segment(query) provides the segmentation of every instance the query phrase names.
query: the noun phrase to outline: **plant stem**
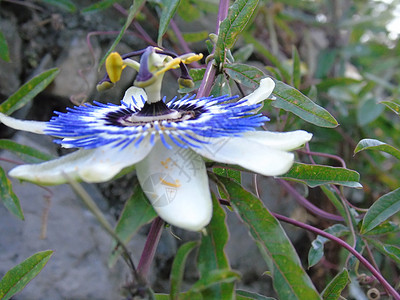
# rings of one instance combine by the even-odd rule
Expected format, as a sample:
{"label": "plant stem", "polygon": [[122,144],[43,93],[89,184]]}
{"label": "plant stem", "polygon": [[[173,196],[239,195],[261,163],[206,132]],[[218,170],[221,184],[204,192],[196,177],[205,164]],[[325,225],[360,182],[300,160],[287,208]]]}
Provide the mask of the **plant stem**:
{"label": "plant stem", "polygon": [[152,223],[141,257],[137,269],[140,276],[146,279],[149,273],[151,264],[154,258],[155,253],[162,233],[164,222],[161,218],[157,217]]}
{"label": "plant stem", "polygon": [[65,173],[64,175],[68,182],[76,193],[82,200],[88,208],[93,214],[96,218],[105,231],[112,237],[116,240],[119,245],[123,250],[123,257],[128,265],[131,269],[133,277],[136,282],[142,282],[142,281],[136,270],[135,266],[130,256],[125,244],[114,231],[114,230],[99,208],[90,196],[86,191],[80,184],[69,177]]}
{"label": "plant stem", "polygon": [[[202,98],[200,97],[208,96],[211,90],[212,85],[214,81],[216,73],[216,66],[214,65],[214,61],[213,59],[208,62],[203,80],[202,81],[197,93],[197,98]],[[217,35],[219,34],[220,26],[221,22],[227,17],[229,8],[230,1],[228,0],[220,0],[217,21],[216,31]],[[215,50],[215,45],[214,48],[211,54],[209,55],[213,55]]]}
{"label": "plant stem", "polygon": [[370,262],[348,244],[339,238],[322,230],[312,226],[289,218],[275,213],[273,214],[276,218],[280,220],[298,227],[308,230],[331,240],[337,243],[341,246],[346,249],[358,259],[375,277],[382,285],[389,294],[393,296],[393,299],[400,300],[400,295],[373,266]]}
{"label": "plant stem", "polygon": [[315,214],[316,215],[323,218],[336,221],[344,221],[343,217],[329,213],[325,211],[320,209],[310,202],[304,197],[294,188],[287,182],[284,180],[280,179],[276,179],[276,181],[282,185],[293,197],[294,195],[294,199],[308,210]]}

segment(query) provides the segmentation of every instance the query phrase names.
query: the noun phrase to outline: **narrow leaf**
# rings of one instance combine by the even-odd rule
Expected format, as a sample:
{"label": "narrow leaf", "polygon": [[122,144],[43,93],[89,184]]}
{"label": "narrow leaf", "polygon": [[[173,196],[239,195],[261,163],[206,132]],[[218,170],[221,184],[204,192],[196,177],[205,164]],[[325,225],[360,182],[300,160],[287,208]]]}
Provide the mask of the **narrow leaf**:
{"label": "narrow leaf", "polygon": [[234,52],[233,55],[236,62],[245,62],[250,58],[254,51],[254,45],[252,44],[247,44],[245,45]]}
{"label": "narrow leaf", "polygon": [[76,11],[76,7],[74,3],[72,1],[68,0],[40,0],[41,2],[49,4],[60,8],[71,13],[75,12]]}
{"label": "narrow leaf", "polygon": [[13,94],[5,101],[0,105],[0,112],[8,115],[24,106],[26,104],[47,87],[55,78],[59,71],[59,70],[55,68],[46,71],[36,76],[22,86]]}
{"label": "narrow leaf", "polygon": [[48,250],[47,251],[39,252],[30,257],[24,261],[7,272],[4,276],[0,281],[0,299],[10,299],[14,295],[20,291],[35,277],[36,277],[46,264],[54,251]]}
{"label": "narrow leaf", "polygon": [[378,104],[374,98],[368,98],[360,101],[356,110],[357,120],[357,124],[361,127],[362,127],[372,122],[380,116],[384,110],[384,106]]}
{"label": "narrow leaf", "polygon": [[258,87],[261,79],[266,76],[262,71],[255,67],[243,64],[237,63],[227,64],[224,66],[224,70],[231,78],[237,82],[246,86],[254,89]]}
{"label": "narrow leaf", "polygon": [[296,48],[293,45],[292,56],[292,61],[293,59],[292,68],[292,85],[297,89],[299,89],[300,85],[301,77],[301,70],[300,59],[299,54]]}
{"label": "narrow leaf", "polygon": [[0,139],[0,149],[2,149],[7,150],[12,152],[22,159],[24,162],[31,163],[36,163],[49,160],[55,158],[52,156],[44,153],[38,150],[31,147],[19,144],[11,140],[4,139]]}
{"label": "narrow leaf", "polygon": [[379,102],[381,103],[388,107],[390,109],[398,115],[400,115],[400,104],[396,103],[398,102],[386,101],[381,101],[383,102]]}
{"label": "narrow leaf", "polygon": [[125,23],[122,28],[115,40],[107,52],[104,56],[100,61],[99,64],[99,68],[103,65],[105,61],[111,52],[113,52],[118,44],[122,38],[126,30],[132,22],[136,16],[139,11],[140,8],[145,4],[146,0],[135,0],[133,4],[133,5],[130,6],[127,18],[126,19]]}
{"label": "narrow leaf", "polygon": [[6,208],[14,215],[18,218],[22,220],[24,220],[24,216],[20,204],[19,200],[12,190],[12,186],[11,181],[7,178],[5,173],[3,169],[0,167],[0,199]]}
{"label": "narrow leaf", "polygon": [[[229,238],[228,230],[226,224],[226,213],[214,196],[213,198],[213,216],[211,221],[207,228],[207,234],[203,235],[202,237],[198,255],[198,267],[201,277],[205,276],[215,270],[222,270],[230,269],[229,262],[225,252],[225,247]],[[216,285],[209,289],[203,291],[203,297],[206,299],[232,299],[234,296],[234,287],[233,283],[225,283],[220,285]]]}
{"label": "narrow leaf", "polygon": [[276,300],[275,298],[269,297],[264,296],[257,293],[241,290],[237,290],[236,293],[236,299],[239,300],[246,300],[250,299],[257,300]]}
{"label": "narrow leaf", "polygon": [[212,95],[216,97],[218,96],[227,95],[231,95],[231,91],[230,88],[229,83],[225,77],[224,74],[219,74],[215,80],[214,79],[214,84],[210,92],[210,95]]}
{"label": "narrow leaf", "polygon": [[327,166],[319,165],[311,165],[299,163],[294,163],[291,169],[287,173],[280,176],[280,177],[294,180],[302,182],[306,184],[311,187],[314,187],[325,184],[333,184],[346,186],[356,188],[360,188],[363,186],[359,183],[360,177],[358,172],[348,169],[344,168]]}
{"label": "narrow leaf", "polygon": [[280,81],[275,80],[276,85],[272,95],[276,95],[276,100],[271,103],[274,107],[283,109],[287,111],[291,112],[304,120],[315,125],[322,127],[335,128],[338,124],[334,117],[327,111],[323,108],[314,103],[313,101],[299,91],[288,85]]}
{"label": "narrow leaf", "polygon": [[345,287],[346,287],[350,280],[348,272],[345,268],[343,271],[337,274],[328,285],[324,290],[322,293],[322,298],[325,300],[335,300],[340,299],[341,295],[341,293]]}
{"label": "narrow leaf", "polygon": [[[326,238],[319,235],[318,235],[314,241],[312,242],[311,247],[308,254],[308,259],[309,269],[320,261],[324,254],[324,244],[330,240]],[[324,231],[333,235],[337,237],[340,237],[345,235],[349,233],[349,229],[345,226],[341,224],[336,224],[324,230]]]}
{"label": "narrow leaf", "polygon": [[7,42],[5,37],[3,33],[0,30],[0,58],[3,60],[7,62],[10,62],[9,51]]}
{"label": "narrow leaf", "polygon": [[400,225],[390,221],[386,221],[381,224],[377,226],[373,229],[365,233],[367,235],[381,235],[385,234],[392,233],[400,232]]}
{"label": "narrow leaf", "polygon": [[98,1],[95,3],[89,6],[82,9],[82,13],[95,13],[102,10],[106,9],[115,3],[121,1],[119,0],[101,0],[103,1]]}
{"label": "narrow leaf", "polygon": [[327,185],[324,185],[320,186],[321,189],[338,211],[343,218],[345,219],[347,218],[347,214],[339,195],[337,193],[331,186]]}
{"label": "narrow leaf", "polygon": [[[192,292],[192,293],[185,292],[179,294],[179,300],[204,300],[200,292],[196,293]],[[171,298],[169,294],[156,294],[154,295],[156,300],[170,300]]]}
{"label": "narrow leaf", "polygon": [[245,43],[254,45],[255,50],[269,60],[278,70],[278,71],[275,70],[270,67],[267,66],[266,69],[271,72],[274,76],[276,78],[281,78],[286,80],[289,81],[291,76],[290,75],[286,68],[280,59],[276,57],[269,51],[267,46],[259,41],[250,34],[244,33],[243,35],[244,37]]}
{"label": "narrow leaf", "polygon": [[162,38],[165,33],[167,30],[169,25],[179,6],[180,2],[180,0],[163,0],[162,3],[162,10],[159,23],[159,27],[158,34],[157,43],[160,47],[162,44]]}
{"label": "narrow leaf", "polygon": [[192,32],[182,33],[182,35],[185,41],[189,43],[198,42],[200,42],[206,40],[208,37],[208,31],[201,31],[199,32]]}
{"label": "narrow leaf", "polygon": [[371,149],[385,152],[397,158],[398,159],[400,159],[400,150],[390,145],[375,139],[362,139],[357,145],[354,151],[354,155],[361,151],[368,149]]}
{"label": "narrow leaf", "polygon": [[255,240],[269,267],[272,277],[275,290],[278,293],[279,299],[306,299],[311,300],[320,298],[310,279],[304,270],[294,248],[280,224],[264,206],[262,201],[233,181],[227,178],[219,177],[220,181],[222,182],[229,193],[231,204],[243,221],[249,228],[250,234]]}
{"label": "narrow leaf", "polygon": [[236,281],[240,279],[240,274],[229,269],[223,269],[221,270],[214,270],[207,274],[201,278],[192,286],[188,292],[190,293],[194,292],[195,293],[202,292],[207,289],[208,289],[212,286],[219,283],[227,283]]}
{"label": "narrow leaf", "polygon": [[259,0],[236,0],[233,5],[229,9],[228,16],[225,20],[221,22],[220,27],[218,39],[216,44],[215,55],[216,60],[217,64],[225,62],[226,50],[230,50],[235,43],[237,38],[238,34],[243,31],[249,21],[257,6]]}
{"label": "narrow leaf", "polygon": [[391,258],[394,261],[399,265],[400,265],[400,249],[399,247],[394,245],[384,244],[378,240],[374,239],[368,238],[368,242],[372,244],[378,251],[387,257]]}
{"label": "narrow leaf", "polygon": [[[117,224],[115,228],[115,232],[123,242],[127,243],[138,230],[144,225],[152,221],[157,215],[149,202],[146,197],[139,184],[137,184],[134,189],[132,197],[127,201],[121,214]],[[113,251],[109,259],[109,267],[113,266],[121,253],[120,248],[116,248],[117,244],[115,240],[112,245]]]}
{"label": "narrow leaf", "polygon": [[182,245],[178,250],[174,259],[171,270],[170,281],[171,286],[170,291],[170,299],[179,299],[179,295],[183,278],[185,266],[187,258],[190,253],[198,244],[195,240],[191,242],[188,242]]}
{"label": "narrow leaf", "polygon": [[386,194],[381,197],[375,202],[373,204],[369,209],[365,215],[363,221],[360,232],[363,234],[371,230],[388,219],[390,217],[400,211],[400,188],[399,188],[387,194]]}

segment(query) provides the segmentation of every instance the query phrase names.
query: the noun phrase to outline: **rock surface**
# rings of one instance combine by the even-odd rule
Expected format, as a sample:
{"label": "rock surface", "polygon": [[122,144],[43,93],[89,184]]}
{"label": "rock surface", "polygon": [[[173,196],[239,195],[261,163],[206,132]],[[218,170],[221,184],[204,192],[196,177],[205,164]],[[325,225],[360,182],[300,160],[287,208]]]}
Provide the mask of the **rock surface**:
{"label": "rock surface", "polygon": [[[29,183],[22,183],[12,180],[14,191],[20,200],[25,216],[25,221],[19,220],[9,213],[4,206],[0,204],[0,235],[1,239],[0,248],[0,278],[4,275],[6,271],[38,251],[53,250],[54,254],[40,274],[20,293],[15,297],[20,300],[51,299],[117,299],[121,288],[129,277],[127,268],[121,261],[112,269],[108,269],[107,262],[110,251],[111,239],[103,230],[93,216],[84,206],[68,185],[50,187],[46,190]],[[18,134],[17,141],[22,144],[31,146],[42,150],[49,141],[46,137]],[[143,236],[137,235],[130,245],[130,249],[134,249],[133,257],[136,261],[145,241]],[[97,193],[93,198],[98,200],[103,207],[107,205]],[[1,152],[1,158],[10,158],[9,154]],[[44,226],[46,227],[46,238],[41,238]],[[9,169],[12,164],[7,164],[4,169]],[[45,199],[51,193],[50,202]],[[44,217],[48,209],[48,219]]]}

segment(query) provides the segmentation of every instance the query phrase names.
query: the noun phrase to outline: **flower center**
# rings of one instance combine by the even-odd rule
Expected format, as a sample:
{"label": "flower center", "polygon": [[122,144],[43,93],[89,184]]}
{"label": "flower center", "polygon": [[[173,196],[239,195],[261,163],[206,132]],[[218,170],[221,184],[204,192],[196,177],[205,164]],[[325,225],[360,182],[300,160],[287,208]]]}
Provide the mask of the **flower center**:
{"label": "flower center", "polygon": [[195,111],[191,110],[179,110],[171,109],[162,101],[157,101],[159,102],[151,103],[145,102],[144,105],[140,111],[134,112],[126,108],[118,111],[108,113],[106,117],[110,124],[119,126],[123,127],[136,126],[143,126],[148,124],[153,125],[153,123],[157,121],[178,122],[193,119],[198,115]]}

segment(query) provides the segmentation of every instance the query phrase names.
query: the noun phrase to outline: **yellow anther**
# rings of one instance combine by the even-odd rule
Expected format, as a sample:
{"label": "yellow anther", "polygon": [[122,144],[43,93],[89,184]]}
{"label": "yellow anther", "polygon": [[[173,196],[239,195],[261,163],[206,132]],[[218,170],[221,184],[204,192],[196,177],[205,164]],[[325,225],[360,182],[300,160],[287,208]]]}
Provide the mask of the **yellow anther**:
{"label": "yellow anther", "polygon": [[179,67],[180,62],[181,64],[181,59],[182,58],[178,57],[176,58],[175,58],[166,63],[163,68],[156,72],[155,75],[158,76],[162,74],[171,69],[175,69]]}
{"label": "yellow anther", "polygon": [[190,79],[180,78],[179,77],[178,82],[179,86],[181,87],[192,88],[194,87],[194,83],[193,80]]}
{"label": "yellow anther", "polygon": [[107,57],[106,62],[106,70],[109,77],[112,83],[119,81],[122,73],[122,71],[125,67],[122,58],[119,53],[115,52],[113,52]]}
{"label": "yellow anther", "polygon": [[113,83],[106,81],[105,81],[101,83],[96,86],[97,91],[102,92],[107,90],[113,87],[114,85]]}
{"label": "yellow anther", "polygon": [[203,58],[203,54],[195,54],[181,61],[184,62],[182,63],[189,64],[193,62],[201,60]]}

